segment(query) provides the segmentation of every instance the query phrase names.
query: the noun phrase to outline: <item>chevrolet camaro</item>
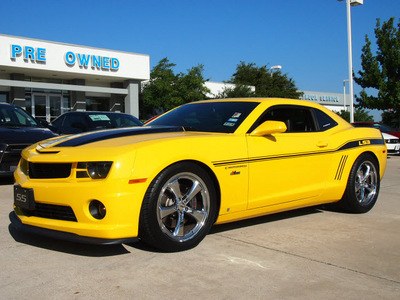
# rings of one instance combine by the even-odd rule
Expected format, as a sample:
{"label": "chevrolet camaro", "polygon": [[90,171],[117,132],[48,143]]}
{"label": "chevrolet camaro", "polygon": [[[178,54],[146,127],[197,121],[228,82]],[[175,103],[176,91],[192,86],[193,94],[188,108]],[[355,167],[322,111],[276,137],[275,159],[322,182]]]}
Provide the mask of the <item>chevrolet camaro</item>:
{"label": "chevrolet camaro", "polygon": [[37,143],[23,150],[20,162],[15,172],[14,199],[14,211],[10,215],[11,222],[16,228],[47,236],[84,242],[106,244],[130,242],[137,239],[164,251],[179,251],[194,247],[204,238],[213,225],[304,207],[336,202],[345,212],[364,213],[370,210],[377,201],[381,180],[386,168],[387,148],[379,130],[372,128],[355,128],[325,107],[308,101],[281,99],[255,99],[201,100],[181,106],[158,117],[142,127],[122,128],[58,137]]}

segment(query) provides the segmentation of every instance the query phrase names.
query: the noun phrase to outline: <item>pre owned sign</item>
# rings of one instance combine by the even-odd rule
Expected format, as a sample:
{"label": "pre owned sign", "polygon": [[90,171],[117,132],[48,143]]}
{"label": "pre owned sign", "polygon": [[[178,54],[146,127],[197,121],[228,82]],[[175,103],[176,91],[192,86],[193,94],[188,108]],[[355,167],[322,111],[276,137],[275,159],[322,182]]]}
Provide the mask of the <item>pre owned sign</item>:
{"label": "pre owned sign", "polygon": [[[116,58],[85,53],[85,54],[69,51],[64,54],[64,61],[69,67],[73,66],[77,64],[82,68],[86,68],[90,67],[93,69],[106,70],[117,71],[120,66],[120,61]],[[15,61],[20,58],[24,60],[25,62],[46,63],[46,49],[37,47],[28,46],[24,46],[13,44],[11,46],[10,56],[11,60]]]}

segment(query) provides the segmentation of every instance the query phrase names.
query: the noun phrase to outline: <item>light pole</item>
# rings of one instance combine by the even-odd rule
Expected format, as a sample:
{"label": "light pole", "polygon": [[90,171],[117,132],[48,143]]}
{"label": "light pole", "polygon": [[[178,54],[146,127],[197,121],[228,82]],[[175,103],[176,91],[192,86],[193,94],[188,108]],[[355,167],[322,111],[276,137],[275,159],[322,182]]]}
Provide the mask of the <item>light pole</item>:
{"label": "light pole", "polygon": [[[351,22],[351,13],[350,6],[354,6],[361,5],[363,4],[363,0],[346,0],[347,12],[347,22],[348,44],[348,51],[349,83],[350,105],[350,123],[354,122],[354,103],[353,86],[353,82],[352,51],[352,43]],[[344,1],[342,0],[337,0],[340,1]]]}
{"label": "light pole", "polygon": [[345,79],[347,80],[343,80],[343,84],[344,92],[343,96],[345,97],[343,97],[344,101],[344,111],[346,111],[346,82],[349,82],[349,79]]}
{"label": "light pole", "polygon": [[272,76],[272,71],[276,69],[280,69],[278,70],[282,69],[282,66],[280,65],[274,65],[276,66],[272,66],[270,69],[271,73],[271,78]]}

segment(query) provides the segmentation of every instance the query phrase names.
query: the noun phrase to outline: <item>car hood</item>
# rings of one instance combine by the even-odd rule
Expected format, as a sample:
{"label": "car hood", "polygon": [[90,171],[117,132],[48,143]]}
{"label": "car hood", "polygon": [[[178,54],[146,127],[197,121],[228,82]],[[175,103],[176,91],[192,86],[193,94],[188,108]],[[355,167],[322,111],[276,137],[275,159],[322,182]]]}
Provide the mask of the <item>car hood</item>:
{"label": "car hood", "polygon": [[400,138],[391,134],[385,133],[382,132],[382,136],[383,136],[385,140],[390,139],[398,139]]}
{"label": "car hood", "polygon": [[72,148],[81,146],[94,147],[101,147],[105,145],[109,147],[115,147],[122,144],[126,145],[156,138],[155,133],[159,139],[159,134],[184,133],[184,129],[182,127],[172,126],[149,126],[147,127],[133,127],[114,129],[97,131],[71,135],[66,135],[56,138],[40,142],[37,148],[40,151],[57,151],[61,148]]}
{"label": "car hood", "polygon": [[52,132],[47,128],[29,127],[0,127],[0,143],[9,144],[32,144],[42,140],[57,136],[57,135]]}

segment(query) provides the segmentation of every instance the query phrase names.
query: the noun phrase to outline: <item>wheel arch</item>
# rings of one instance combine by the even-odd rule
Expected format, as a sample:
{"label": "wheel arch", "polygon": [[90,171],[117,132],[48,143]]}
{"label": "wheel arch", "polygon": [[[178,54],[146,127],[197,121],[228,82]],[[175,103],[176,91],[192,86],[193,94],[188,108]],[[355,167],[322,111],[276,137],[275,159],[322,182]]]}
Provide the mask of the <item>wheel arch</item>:
{"label": "wheel arch", "polygon": [[381,173],[381,166],[380,161],[376,154],[372,151],[363,151],[365,152],[361,152],[356,158],[353,163],[354,164],[357,159],[361,156],[366,154],[370,154],[375,160],[376,164],[377,163],[379,174]]}
{"label": "wheel arch", "polygon": [[[213,222],[214,224],[217,219],[219,215],[221,203],[221,189],[219,181],[217,177],[210,167],[206,164],[200,161],[191,159],[186,159],[182,160],[176,161],[166,166],[156,174],[152,180],[153,180],[162,172],[166,169],[174,165],[182,163],[192,163],[197,165],[207,172],[214,184],[217,197],[216,202],[217,200],[216,207],[216,214],[215,219]],[[151,183],[148,187],[148,189],[151,187]]]}
{"label": "wheel arch", "polygon": [[[378,156],[373,151],[368,150],[358,153],[351,165],[350,171],[348,176],[345,190],[341,198],[337,203],[337,206],[341,209],[346,212],[353,213],[365,213],[369,211],[375,204],[379,195],[381,175],[381,164]],[[362,166],[368,159],[374,166],[377,177],[371,181],[371,186],[367,187],[363,184],[360,184],[360,189],[365,190],[363,189],[369,190],[370,195],[373,195],[370,201],[369,196],[365,199],[363,193],[361,194],[362,199],[358,199],[356,188],[356,181],[355,175]],[[372,171],[372,176],[368,175],[368,178],[373,178],[374,176]],[[368,200],[368,203],[364,203],[364,200]],[[372,179],[368,179],[367,183],[369,181]]]}

